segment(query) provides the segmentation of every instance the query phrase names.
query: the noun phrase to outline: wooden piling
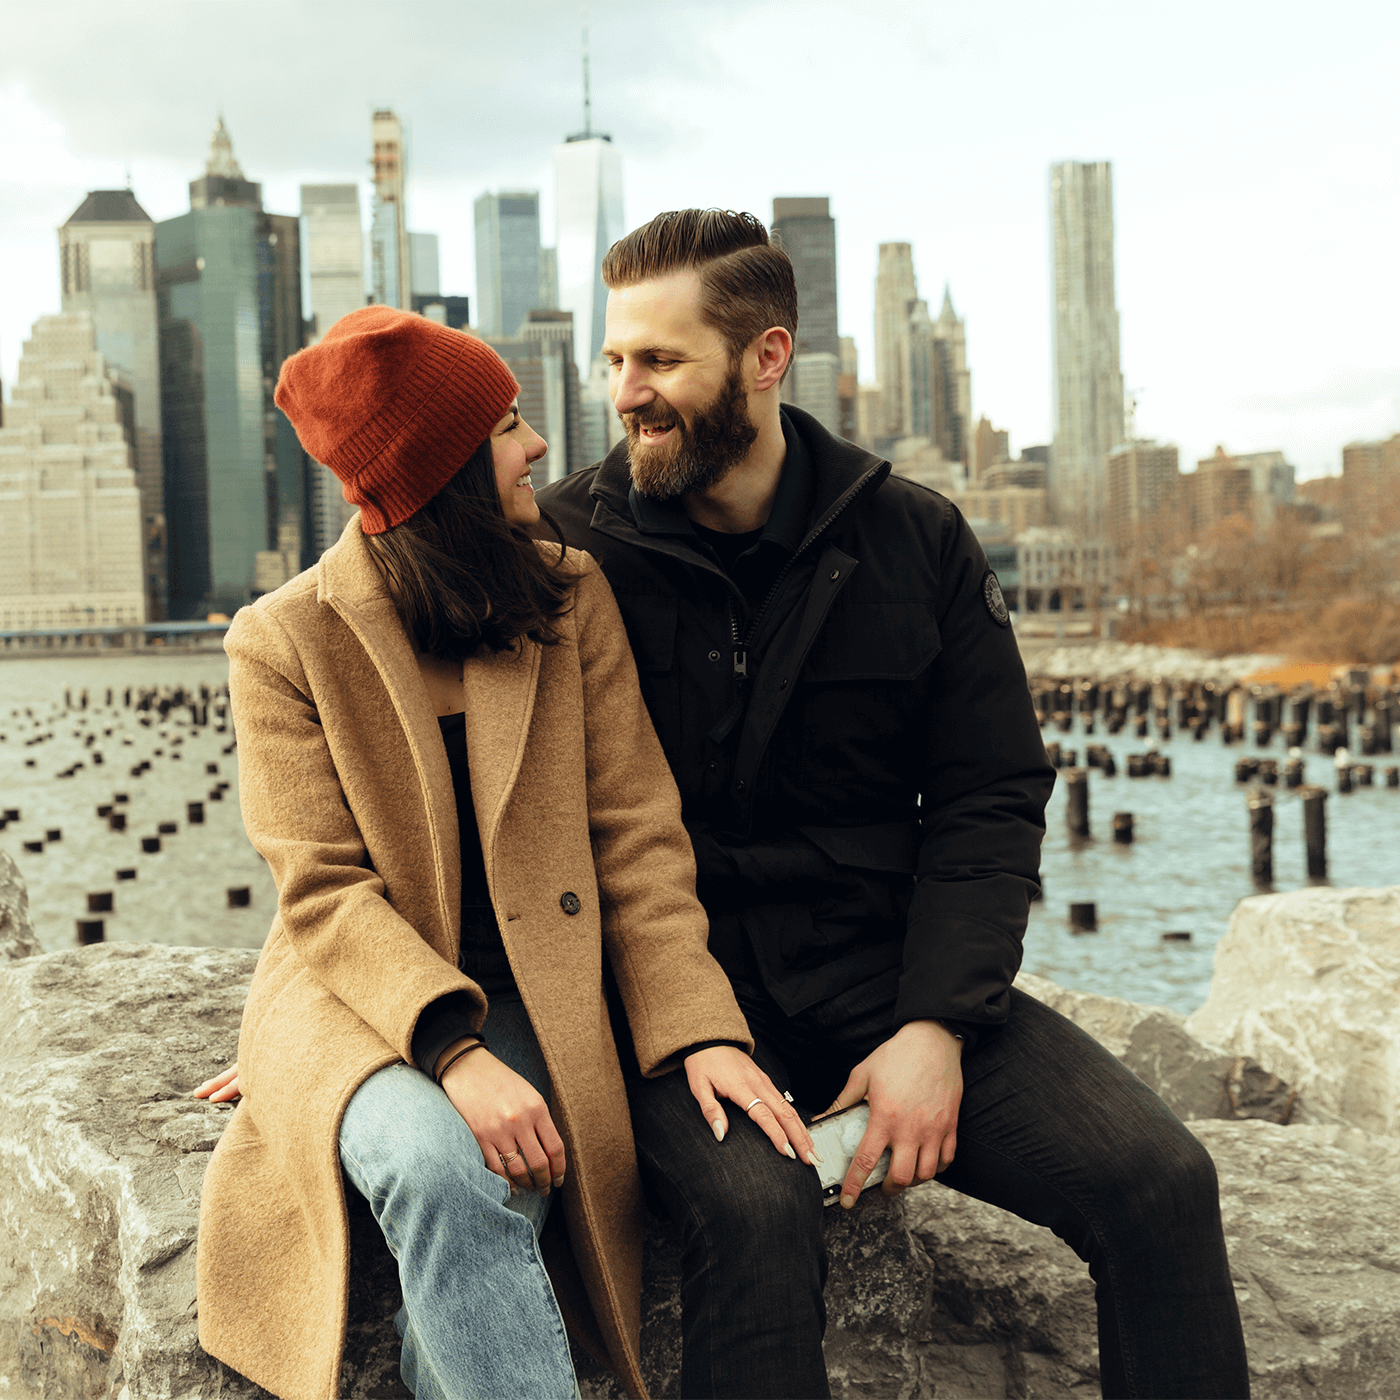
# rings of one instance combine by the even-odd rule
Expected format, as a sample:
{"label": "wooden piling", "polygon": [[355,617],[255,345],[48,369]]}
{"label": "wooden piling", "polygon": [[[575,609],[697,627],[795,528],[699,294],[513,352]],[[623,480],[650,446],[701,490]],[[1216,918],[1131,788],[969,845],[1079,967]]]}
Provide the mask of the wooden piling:
{"label": "wooden piling", "polygon": [[1251,791],[1247,801],[1249,818],[1252,878],[1258,886],[1270,886],[1273,882],[1273,860],[1272,855],[1274,815],[1272,795],[1259,788]]}
{"label": "wooden piling", "polygon": [[1305,787],[1300,792],[1303,807],[1307,870],[1310,879],[1323,880],[1327,875],[1326,834],[1326,812],[1325,805],[1328,794],[1325,788],[1313,785]]}
{"label": "wooden piling", "polygon": [[1132,844],[1134,837],[1134,815],[1130,812],[1120,812],[1113,815],[1113,840],[1119,844]]}
{"label": "wooden piling", "polygon": [[1095,931],[1097,927],[1096,906],[1093,902],[1079,902],[1069,904],[1069,919],[1071,930],[1077,932]]}
{"label": "wooden piling", "polygon": [[1066,784],[1067,796],[1067,824],[1072,834],[1084,837],[1090,835],[1088,769],[1076,767],[1062,770],[1062,777]]}
{"label": "wooden piling", "polygon": [[76,920],[76,931],[77,941],[80,946],[85,946],[103,942],[105,938],[105,921],[101,919]]}

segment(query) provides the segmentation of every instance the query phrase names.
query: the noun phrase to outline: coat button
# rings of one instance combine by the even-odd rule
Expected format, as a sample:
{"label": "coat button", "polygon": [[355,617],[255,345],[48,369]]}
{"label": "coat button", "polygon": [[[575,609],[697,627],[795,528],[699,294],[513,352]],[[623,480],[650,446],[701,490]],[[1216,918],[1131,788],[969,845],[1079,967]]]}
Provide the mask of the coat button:
{"label": "coat button", "polygon": [[738,793],[743,793],[746,789],[746,781],[741,779],[735,783],[735,791]]}
{"label": "coat button", "polygon": [[833,569],[829,576],[831,581],[835,581],[840,578],[840,569]]}
{"label": "coat button", "polygon": [[708,659],[712,662],[718,662],[721,658],[721,653],[717,650],[711,650],[708,654]]}
{"label": "coat button", "polygon": [[578,914],[582,907],[581,901],[575,892],[567,891],[560,897],[560,904],[565,914],[570,916]]}

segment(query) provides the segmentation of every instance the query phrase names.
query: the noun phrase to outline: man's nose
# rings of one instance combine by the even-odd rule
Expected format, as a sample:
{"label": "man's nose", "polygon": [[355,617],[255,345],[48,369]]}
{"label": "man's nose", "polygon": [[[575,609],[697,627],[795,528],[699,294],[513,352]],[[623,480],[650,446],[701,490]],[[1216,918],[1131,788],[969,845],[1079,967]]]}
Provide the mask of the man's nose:
{"label": "man's nose", "polygon": [[612,388],[612,397],[615,410],[620,413],[632,412],[654,400],[655,394],[649,383],[649,376],[644,366],[624,362],[616,372]]}

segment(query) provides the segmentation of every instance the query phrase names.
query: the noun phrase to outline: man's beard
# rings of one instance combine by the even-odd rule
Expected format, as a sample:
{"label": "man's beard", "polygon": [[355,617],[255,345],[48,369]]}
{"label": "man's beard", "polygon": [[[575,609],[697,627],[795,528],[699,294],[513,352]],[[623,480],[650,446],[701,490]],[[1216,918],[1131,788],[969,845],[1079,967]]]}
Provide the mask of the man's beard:
{"label": "man's beard", "polygon": [[[759,433],[747,411],[747,400],[739,367],[732,367],[713,401],[696,411],[689,426],[673,408],[659,400],[622,416],[627,435],[631,478],[640,495],[661,500],[708,490],[718,484],[744,459]],[[675,423],[675,439],[663,447],[651,447],[642,435],[642,427]]]}

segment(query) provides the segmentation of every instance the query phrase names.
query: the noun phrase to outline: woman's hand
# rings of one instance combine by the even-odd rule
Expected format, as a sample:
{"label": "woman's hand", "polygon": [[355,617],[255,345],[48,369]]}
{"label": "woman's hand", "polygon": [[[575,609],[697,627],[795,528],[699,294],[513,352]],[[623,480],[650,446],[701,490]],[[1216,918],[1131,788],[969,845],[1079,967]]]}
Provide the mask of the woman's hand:
{"label": "woman's hand", "polygon": [[208,1099],[212,1102],[226,1102],[240,1097],[241,1091],[239,1087],[238,1066],[236,1062],[220,1074],[204,1082],[193,1091],[194,1096]]}
{"label": "woman's hand", "polygon": [[565,1146],[552,1120],[545,1099],[529,1082],[481,1046],[456,1060],[442,1077],[442,1088],[478,1141],[487,1168],[510,1183],[513,1191],[538,1189],[543,1195],[565,1183]]}
{"label": "woman's hand", "polygon": [[814,1166],[818,1161],[811,1138],[794,1108],[749,1055],[733,1046],[714,1046],[688,1055],[684,1062],[691,1090],[718,1141],[722,1142],[727,1130],[727,1118],[718,1098],[725,1097],[737,1104],[770,1139],[778,1151]]}

